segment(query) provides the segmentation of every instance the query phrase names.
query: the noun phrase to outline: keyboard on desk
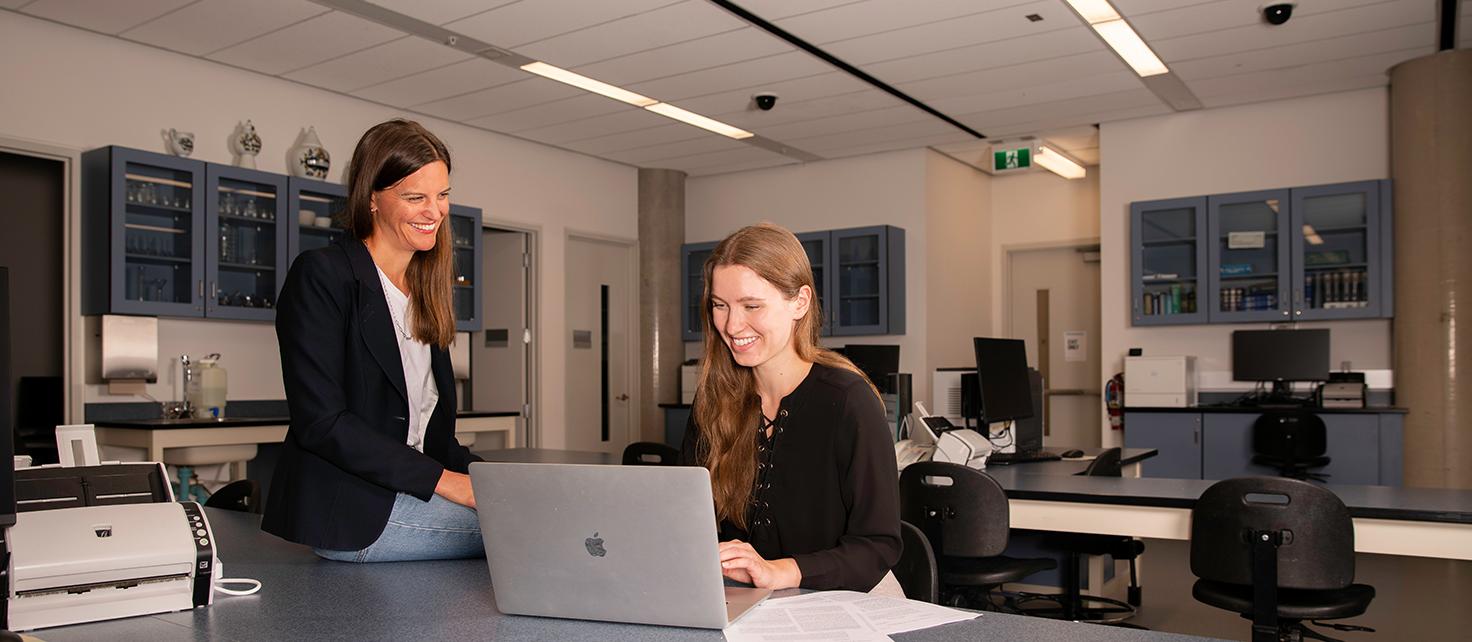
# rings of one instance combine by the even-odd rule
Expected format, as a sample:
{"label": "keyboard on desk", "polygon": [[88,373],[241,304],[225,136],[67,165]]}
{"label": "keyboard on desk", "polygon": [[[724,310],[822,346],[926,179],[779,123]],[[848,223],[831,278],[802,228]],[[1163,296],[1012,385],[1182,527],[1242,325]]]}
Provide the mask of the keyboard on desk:
{"label": "keyboard on desk", "polygon": [[1007,465],[1021,463],[1056,461],[1063,459],[1060,455],[1050,451],[1039,449],[1020,451],[1009,453],[993,453],[988,457],[987,462],[1002,465]]}

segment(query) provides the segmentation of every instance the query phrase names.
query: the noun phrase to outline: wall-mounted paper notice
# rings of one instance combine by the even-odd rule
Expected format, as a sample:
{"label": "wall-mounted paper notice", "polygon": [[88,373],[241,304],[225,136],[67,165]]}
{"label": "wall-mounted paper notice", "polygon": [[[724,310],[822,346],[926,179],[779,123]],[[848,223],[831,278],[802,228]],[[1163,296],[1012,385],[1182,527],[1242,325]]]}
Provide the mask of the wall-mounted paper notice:
{"label": "wall-mounted paper notice", "polygon": [[1064,331],[1065,362],[1082,362],[1087,361],[1087,331]]}
{"label": "wall-mounted paper notice", "polygon": [[1265,232],[1261,231],[1252,231],[1248,232],[1229,232],[1227,241],[1229,249],[1259,249],[1265,247]]}

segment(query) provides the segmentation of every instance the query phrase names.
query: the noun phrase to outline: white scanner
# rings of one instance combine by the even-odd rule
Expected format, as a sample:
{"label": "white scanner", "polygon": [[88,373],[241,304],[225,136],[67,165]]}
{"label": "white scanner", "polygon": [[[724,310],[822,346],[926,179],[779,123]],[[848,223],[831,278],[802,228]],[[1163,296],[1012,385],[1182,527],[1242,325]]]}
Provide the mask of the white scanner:
{"label": "white scanner", "polygon": [[933,460],[962,464],[977,469],[984,469],[986,460],[993,450],[991,444],[982,434],[970,429],[956,429],[941,433],[937,441]]}
{"label": "white scanner", "polygon": [[221,574],[212,531],[200,506],[192,502],[163,502],[140,504],[103,505],[20,512],[15,525],[9,529],[10,557],[9,628],[19,631],[125,617],[185,610],[213,603],[212,579]]}

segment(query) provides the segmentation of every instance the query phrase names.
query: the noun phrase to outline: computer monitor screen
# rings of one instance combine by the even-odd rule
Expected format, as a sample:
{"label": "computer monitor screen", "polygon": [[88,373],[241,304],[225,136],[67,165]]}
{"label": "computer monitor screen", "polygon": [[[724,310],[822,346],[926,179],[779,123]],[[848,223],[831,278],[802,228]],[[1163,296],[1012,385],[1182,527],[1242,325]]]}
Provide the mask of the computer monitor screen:
{"label": "computer monitor screen", "polygon": [[881,393],[893,393],[893,379],[889,376],[899,371],[900,346],[896,345],[847,344],[841,352],[865,374]]}
{"label": "computer monitor screen", "polygon": [[1329,370],[1329,329],[1308,330],[1238,330],[1232,334],[1232,351],[1233,379],[1239,381],[1327,381]]}
{"label": "computer monitor screen", "polygon": [[1025,349],[1023,340],[974,337],[974,346],[977,364],[980,411],[983,424],[1028,418],[1033,416],[1033,405],[1029,382]]}

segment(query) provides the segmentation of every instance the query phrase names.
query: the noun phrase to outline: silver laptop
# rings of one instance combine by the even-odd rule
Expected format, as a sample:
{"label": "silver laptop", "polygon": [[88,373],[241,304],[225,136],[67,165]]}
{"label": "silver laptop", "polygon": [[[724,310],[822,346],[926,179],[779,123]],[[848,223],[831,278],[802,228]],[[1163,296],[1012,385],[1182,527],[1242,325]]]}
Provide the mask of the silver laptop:
{"label": "silver laptop", "polygon": [[716,525],[708,470],[700,467],[595,465],[475,462],[469,465],[497,606],[502,613],[719,629],[728,626],[768,596],[771,590],[724,586],[719,560]]}

